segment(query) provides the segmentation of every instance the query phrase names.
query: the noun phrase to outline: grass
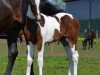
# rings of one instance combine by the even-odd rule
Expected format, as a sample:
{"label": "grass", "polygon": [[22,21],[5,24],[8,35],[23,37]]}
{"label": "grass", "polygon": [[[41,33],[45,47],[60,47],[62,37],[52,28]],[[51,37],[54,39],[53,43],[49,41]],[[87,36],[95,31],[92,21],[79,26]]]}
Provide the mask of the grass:
{"label": "grass", "polygon": [[[45,50],[44,56],[44,60],[43,75],[69,75],[67,74],[68,72],[68,59],[65,52],[64,51],[62,46],[60,45],[55,45],[52,51],[51,46],[52,45],[46,45]],[[92,50],[82,50],[81,41],[81,39],[79,39],[78,44],[78,48],[80,56],[79,60],[78,71],[78,75],[100,75],[100,42],[99,44],[97,40],[96,43],[94,45],[94,49]],[[26,71],[26,65],[27,67],[26,61],[27,63],[26,58],[26,49],[25,45],[21,45],[23,46],[18,46],[19,54],[19,55],[16,60],[13,70],[12,75],[25,75]],[[0,75],[3,75],[7,65],[7,47],[5,43],[2,45],[1,43],[0,48]],[[35,75],[38,75],[37,57],[37,51],[35,51],[34,66],[34,71]]]}
{"label": "grass", "polygon": [[[46,75],[67,75],[68,69],[68,59],[65,57],[55,57],[49,56],[51,57],[45,57],[44,60],[43,74]],[[78,75],[100,75],[100,60],[97,58],[80,58],[79,63],[78,71]],[[15,63],[14,69],[13,70],[12,75],[25,75],[26,69],[26,57],[24,57],[20,56],[22,57],[17,57],[17,59]],[[4,75],[3,74],[5,70],[5,67],[7,62],[7,58],[2,56],[1,58],[0,56],[0,61],[3,61],[1,62],[0,63],[1,64],[3,65],[0,65],[0,75]],[[34,59],[34,69],[35,75],[38,75],[38,70],[37,61],[38,60]]]}

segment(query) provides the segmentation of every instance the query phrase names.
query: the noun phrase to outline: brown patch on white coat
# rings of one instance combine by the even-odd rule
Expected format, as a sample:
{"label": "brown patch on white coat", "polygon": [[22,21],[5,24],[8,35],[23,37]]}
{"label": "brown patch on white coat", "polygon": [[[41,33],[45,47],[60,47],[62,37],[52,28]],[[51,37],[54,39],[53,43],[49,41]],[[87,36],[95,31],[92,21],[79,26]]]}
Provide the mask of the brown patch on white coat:
{"label": "brown patch on white coat", "polygon": [[[74,73],[74,75],[77,75],[77,70],[78,56],[79,56],[77,51],[75,50],[76,46],[75,48],[77,41],[77,39],[79,31],[79,24],[77,20],[70,14],[64,13],[59,13],[53,16],[54,17],[43,15],[45,14],[41,14],[41,20],[37,23],[33,20],[29,18],[27,18],[27,24],[24,30],[25,36],[27,41],[30,41],[34,44],[36,44],[38,51],[38,59],[39,71],[39,75],[42,75],[43,59],[44,45],[46,42],[59,41],[61,42],[65,49],[68,54],[70,64],[69,62],[69,70],[68,74],[71,75]],[[67,52],[66,47],[67,45],[69,49],[68,50]],[[74,66],[74,70],[72,70],[72,66]],[[73,63],[74,65],[71,64]],[[75,63],[77,64],[74,64]]]}
{"label": "brown patch on white coat", "polygon": [[[79,25],[78,21],[74,18],[72,19],[70,16],[66,15],[63,16],[59,19],[56,15],[52,17],[56,19],[55,20],[60,24],[60,33],[58,29],[56,29],[54,30],[53,39],[52,41],[47,41],[50,42],[60,40],[63,36],[67,36],[66,37],[67,42],[71,45],[75,44],[77,41],[78,34],[79,30]],[[36,23],[31,19],[27,17],[27,25],[24,27],[28,29],[24,29],[27,30],[27,34],[26,31],[25,32],[27,35],[28,39],[30,38],[31,41],[32,37],[33,39],[34,37],[33,42],[35,45],[37,43],[38,46],[38,39],[39,41],[41,39],[42,41],[42,35],[40,38],[41,33],[41,29],[39,28],[46,26],[45,25],[45,21],[46,21],[43,15],[41,15],[41,19],[38,23],[40,24],[41,27],[39,27],[39,25],[37,25],[37,23]],[[37,35],[38,37],[39,38],[36,37]],[[38,49],[41,50],[41,48]]]}
{"label": "brown patch on white coat", "polygon": [[[79,25],[78,21],[73,17],[72,19],[69,15],[65,15],[60,18],[60,20],[56,15],[51,17],[56,19],[55,20],[60,24],[60,31],[56,28],[54,29],[53,40],[51,41],[55,41],[59,40],[64,36],[66,36],[66,39],[70,46],[71,45],[72,45],[76,43],[77,41],[78,34],[79,30]],[[43,16],[42,14],[42,17],[40,21],[39,22],[39,23],[41,27],[45,27],[45,22],[46,20]],[[48,15],[48,17],[49,17],[49,16]],[[51,24],[50,23],[50,25],[51,25]],[[50,41],[49,40],[49,42],[50,42]]]}

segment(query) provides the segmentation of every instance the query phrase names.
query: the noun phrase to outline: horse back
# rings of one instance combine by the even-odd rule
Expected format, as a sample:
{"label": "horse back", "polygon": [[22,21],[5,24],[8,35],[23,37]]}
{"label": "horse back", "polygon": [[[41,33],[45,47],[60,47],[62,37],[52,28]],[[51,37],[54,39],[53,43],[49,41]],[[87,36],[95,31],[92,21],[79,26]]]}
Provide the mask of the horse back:
{"label": "horse back", "polygon": [[94,39],[96,36],[96,34],[94,30],[92,29],[87,29],[85,33],[85,38],[88,39]]}
{"label": "horse back", "polygon": [[93,29],[91,32],[91,37],[95,38],[96,37],[96,33]]}

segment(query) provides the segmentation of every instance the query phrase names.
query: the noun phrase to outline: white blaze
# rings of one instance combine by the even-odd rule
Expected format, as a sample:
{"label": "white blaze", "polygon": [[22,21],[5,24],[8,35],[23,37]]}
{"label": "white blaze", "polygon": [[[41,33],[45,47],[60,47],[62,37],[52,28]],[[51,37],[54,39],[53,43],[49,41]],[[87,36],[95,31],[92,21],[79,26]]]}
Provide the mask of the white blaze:
{"label": "white blaze", "polygon": [[40,9],[39,11],[40,0],[35,0],[36,7],[37,7],[38,19],[40,19]]}

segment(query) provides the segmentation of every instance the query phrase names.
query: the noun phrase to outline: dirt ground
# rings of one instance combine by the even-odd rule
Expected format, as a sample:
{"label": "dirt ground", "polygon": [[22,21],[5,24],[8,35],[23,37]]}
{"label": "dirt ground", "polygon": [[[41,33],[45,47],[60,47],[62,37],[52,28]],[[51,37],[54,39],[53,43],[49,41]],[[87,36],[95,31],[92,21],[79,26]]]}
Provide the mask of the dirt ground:
{"label": "dirt ground", "polygon": [[[78,51],[80,56],[80,57],[92,57],[92,58],[100,58],[100,50],[99,49],[100,49],[100,47],[99,47],[100,44],[98,46],[97,45],[95,45],[96,46],[95,49],[92,50],[82,50],[82,47],[80,47],[78,50],[80,51]],[[59,46],[59,45],[54,45],[54,49],[52,50],[52,47],[51,46],[53,46],[51,45],[50,47],[45,49],[45,51],[44,51],[44,56],[66,56],[67,55],[66,52],[64,50],[58,50],[58,49],[56,49],[56,46]],[[7,41],[4,39],[2,40],[2,39],[0,39],[0,56],[7,56],[8,53],[8,48],[7,48]],[[19,56],[26,56],[26,51],[27,49],[26,49],[25,41],[22,43],[22,45],[18,45],[18,52],[19,52]],[[35,54],[37,56],[37,50],[35,50]],[[63,49],[62,47],[61,49]],[[6,47],[6,48],[3,48]],[[4,49],[2,50],[2,49]],[[4,45],[5,45],[5,46]],[[4,46],[4,47],[3,46]],[[1,48],[2,47],[2,48]]]}
{"label": "dirt ground", "polygon": [[0,39],[0,45],[4,43],[6,43],[6,39]]}

